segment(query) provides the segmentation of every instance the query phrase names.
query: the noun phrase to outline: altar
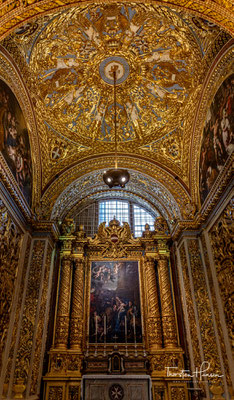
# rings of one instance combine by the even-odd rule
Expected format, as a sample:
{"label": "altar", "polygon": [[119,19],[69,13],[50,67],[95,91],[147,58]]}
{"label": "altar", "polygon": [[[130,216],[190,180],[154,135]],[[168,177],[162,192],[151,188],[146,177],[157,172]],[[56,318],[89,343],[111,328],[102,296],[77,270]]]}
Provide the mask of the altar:
{"label": "altar", "polygon": [[82,400],[123,400],[151,400],[151,381],[150,376],[144,375],[115,375],[117,376],[109,375],[85,375],[82,377],[81,390],[81,395]]}
{"label": "altar", "polygon": [[151,232],[147,227],[141,238],[133,238],[128,224],[121,225],[116,219],[112,220],[107,228],[102,222],[94,239],[86,238],[82,225],[76,232],[71,221],[67,220],[63,227],[63,234],[60,238],[61,243],[59,280],[56,316],[54,329],[53,344],[49,352],[49,369],[44,377],[45,391],[44,400],[161,400],[188,400],[187,381],[167,375],[168,367],[178,372],[184,369],[183,352],[180,346],[175,305],[168,244],[170,238],[165,222],[160,217],[155,223],[155,230]]}

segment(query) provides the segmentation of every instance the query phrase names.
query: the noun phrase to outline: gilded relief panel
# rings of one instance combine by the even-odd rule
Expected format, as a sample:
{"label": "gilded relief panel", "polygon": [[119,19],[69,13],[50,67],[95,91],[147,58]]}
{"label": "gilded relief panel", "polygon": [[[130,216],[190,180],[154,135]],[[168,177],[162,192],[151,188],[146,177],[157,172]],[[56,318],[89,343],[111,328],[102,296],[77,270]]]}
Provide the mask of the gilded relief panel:
{"label": "gilded relief panel", "polygon": [[229,203],[223,211],[221,215],[212,228],[209,233],[211,243],[214,257],[217,277],[219,285],[219,291],[222,299],[225,318],[231,346],[232,346],[234,338],[232,322],[233,318],[233,305],[234,299],[233,295],[234,279],[233,248],[232,238],[234,233],[233,224],[233,213],[234,199],[231,199]]}
{"label": "gilded relief panel", "polygon": [[45,246],[45,240],[35,240],[33,243],[33,249],[30,263],[30,267],[27,286],[23,314],[22,322],[20,331],[20,335],[15,369],[14,380],[15,381],[19,378],[23,379],[25,383],[28,378],[31,355],[34,331],[35,329],[36,313],[37,311],[38,299],[41,282],[41,276]]}
{"label": "gilded relief panel", "polygon": [[215,289],[212,277],[211,268],[204,236],[202,236],[202,245],[205,261],[206,267],[209,283],[209,287],[211,292],[213,307],[219,338],[219,343],[221,348],[223,361],[224,363],[225,370],[227,382],[230,387],[231,385],[230,372],[227,357],[225,344],[224,340],[223,333],[219,316],[218,307],[216,297]]}
{"label": "gilded relief panel", "polygon": [[[7,337],[12,307],[12,302],[15,291],[15,285],[18,272],[18,263],[22,242],[23,234],[13,220],[1,198],[0,200],[0,275],[0,313],[1,317],[0,326],[0,335],[1,339],[0,344],[0,354],[3,355],[6,339]],[[0,367],[2,367],[2,358],[0,361]]]}
{"label": "gilded relief panel", "polygon": [[[196,322],[194,309],[192,297],[191,293],[191,289],[188,271],[188,267],[185,248],[184,244],[179,249],[180,253],[181,263],[183,275],[184,285],[186,300],[186,305],[188,313],[190,327],[196,327]],[[201,358],[199,350],[199,343],[198,339],[197,334],[194,334],[191,332],[192,345],[194,361],[194,365],[198,368],[201,364]]]}
{"label": "gilded relief panel", "polygon": [[12,365],[14,353],[16,350],[15,345],[16,347],[16,341],[17,333],[19,329],[20,317],[20,313],[22,306],[23,294],[25,286],[25,279],[27,271],[29,258],[31,242],[31,239],[28,237],[25,254],[21,280],[16,310],[15,313],[15,317],[14,324],[12,332],[10,349],[8,357],[6,372],[5,377],[5,381],[4,381],[7,387],[8,387],[9,382],[11,373],[13,372],[12,369]]}
{"label": "gilded relief panel", "polygon": [[[192,277],[193,277],[194,294],[195,296],[196,304],[198,315],[202,344],[204,355],[204,361],[209,363],[209,369],[211,373],[217,372],[220,376],[222,375],[221,371],[220,360],[218,356],[218,352],[216,342],[211,310],[203,268],[199,247],[198,240],[196,239],[188,240],[188,249],[189,253]],[[217,377],[213,378],[209,378],[210,382],[215,383],[215,382],[222,386],[223,384],[222,379]]]}
{"label": "gilded relief panel", "polygon": [[48,290],[50,269],[51,265],[52,248],[48,245],[46,258],[45,263],[45,270],[44,274],[43,281],[42,295],[40,303],[39,317],[37,325],[35,348],[32,369],[30,395],[37,395],[39,380],[41,379],[40,374],[40,367],[42,360],[43,355],[42,351],[43,349],[42,344],[43,346],[42,340],[44,335],[44,331],[47,330],[47,326],[45,326],[46,306],[49,295]]}

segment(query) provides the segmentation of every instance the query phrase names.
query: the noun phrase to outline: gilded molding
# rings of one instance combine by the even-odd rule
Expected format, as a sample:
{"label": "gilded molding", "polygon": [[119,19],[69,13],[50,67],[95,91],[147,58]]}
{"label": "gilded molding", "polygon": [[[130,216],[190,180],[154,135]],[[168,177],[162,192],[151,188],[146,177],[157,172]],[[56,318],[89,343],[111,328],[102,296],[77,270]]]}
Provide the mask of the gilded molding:
{"label": "gilded molding", "polygon": [[[32,1],[26,0],[23,2],[10,0],[6,3],[3,3],[0,9],[0,15],[1,19],[0,26],[0,37],[3,38],[26,20],[34,19],[36,17],[53,11],[54,12],[65,9],[70,5],[74,5],[72,0],[60,0],[59,3],[55,0],[49,1],[50,0],[42,1]],[[213,1],[209,0],[205,2],[198,0],[189,1],[189,0],[172,0],[170,5],[177,10],[183,10],[202,18],[209,20],[232,32],[234,30],[233,21],[233,16],[231,12],[232,8],[232,4],[230,0],[217,0]],[[160,2],[161,5],[168,6],[168,2],[165,0]],[[159,4],[156,1],[152,4]]]}

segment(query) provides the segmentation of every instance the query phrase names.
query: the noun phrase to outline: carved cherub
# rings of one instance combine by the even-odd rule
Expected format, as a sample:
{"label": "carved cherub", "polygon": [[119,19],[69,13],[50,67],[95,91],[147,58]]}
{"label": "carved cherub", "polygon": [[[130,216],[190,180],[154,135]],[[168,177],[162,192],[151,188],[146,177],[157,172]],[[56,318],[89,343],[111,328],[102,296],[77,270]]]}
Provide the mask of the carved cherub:
{"label": "carved cherub", "polygon": [[168,226],[166,221],[163,217],[159,216],[161,217],[156,218],[154,225],[155,233],[162,234],[168,234],[169,228],[168,230]]}
{"label": "carved cherub", "polygon": [[66,218],[66,220],[65,218],[62,224],[62,234],[66,235],[73,234],[75,230],[75,225],[74,220],[70,218]]}

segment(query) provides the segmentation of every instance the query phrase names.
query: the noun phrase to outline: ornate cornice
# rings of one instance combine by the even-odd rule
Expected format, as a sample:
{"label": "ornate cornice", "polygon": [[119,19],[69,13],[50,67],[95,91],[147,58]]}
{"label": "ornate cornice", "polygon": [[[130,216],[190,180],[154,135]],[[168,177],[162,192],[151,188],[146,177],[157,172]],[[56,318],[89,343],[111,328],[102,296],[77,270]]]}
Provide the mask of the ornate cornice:
{"label": "ornate cornice", "polygon": [[30,221],[32,217],[32,213],[30,208],[24,197],[17,184],[13,175],[5,161],[2,155],[0,153],[0,177],[3,184],[5,188],[9,193],[10,194],[22,213],[28,223]]}

